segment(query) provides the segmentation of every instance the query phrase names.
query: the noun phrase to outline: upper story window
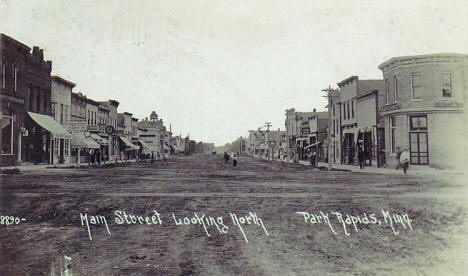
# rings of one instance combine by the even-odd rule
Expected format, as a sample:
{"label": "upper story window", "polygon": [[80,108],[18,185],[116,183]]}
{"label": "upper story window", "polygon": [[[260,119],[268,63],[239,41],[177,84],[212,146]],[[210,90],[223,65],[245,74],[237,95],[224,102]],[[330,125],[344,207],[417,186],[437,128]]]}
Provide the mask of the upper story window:
{"label": "upper story window", "polygon": [[442,96],[445,97],[452,97],[452,73],[450,72],[445,72],[443,73],[442,74]]}
{"label": "upper story window", "polygon": [[34,93],[34,89],[31,85],[29,88],[29,110],[31,110],[32,111],[34,107],[34,97],[35,99]]}
{"label": "upper story window", "polygon": [[385,79],[385,90],[386,100],[386,104],[389,104],[390,103],[389,98],[389,83],[388,79]]}
{"label": "upper story window", "polygon": [[13,69],[14,85],[14,90],[15,92],[18,91],[18,68],[16,64],[14,66],[13,64]]}
{"label": "upper story window", "polygon": [[420,73],[415,73],[411,74],[411,98],[414,99],[421,99],[422,97],[421,77]]}
{"label": "upper story window", "polygon": [[393,86],[394,98],[394,102],[397,102],[398,100],[398,80],[396,76],[394,76],[393,79]]}
{"label": "upper story window", "polygon": [[350,105],[348,100],[347,105],[347,117],[349,120],[350,116]]}
{"label": "upper story window", "polygon": [[4,60],[2,60],[1,67],[0,66],[0,71],[2,83],[2,88],[5,88],[6,86],[5,81],[6,83],[6,75],[5,77],[6,69],[6,61]]}
{"label": "upper story window", "polygon": [[351,113],[353,119],[354,117],[354,101],[351,101]]}
{"label": "upper story window", "polygon": [[346,120],[346,102],[343,102],[343,120]]}

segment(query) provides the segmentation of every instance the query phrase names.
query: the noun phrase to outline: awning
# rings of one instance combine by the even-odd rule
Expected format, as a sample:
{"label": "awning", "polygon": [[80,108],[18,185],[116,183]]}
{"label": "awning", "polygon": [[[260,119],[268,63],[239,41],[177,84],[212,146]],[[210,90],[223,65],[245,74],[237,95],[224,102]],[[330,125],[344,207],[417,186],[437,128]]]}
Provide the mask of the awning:
{"label": "awning", "polygon": [[69,139],[71,138],[71,134],[61,125],[52,118],[52,117],[45,115],[32,112],[27,112],[30,117],[38,124],[43,128],[52,134],[53,138],[64,139]]}
{"label": "awning", "polygon": [[93,139],[85,137],[84,134],[85,133],[75,133],[77,134],[73,134],[71,140],[71,147],[74,148],[98,148],[100,147],[98,143],[96,143]]}
{"label": "awning", "polygon": [[139,146],[135,145],[132,143],[125,137],[121,136],[119,136],[120,139],[125,145],[127,147],[131,150],[138,150],[140,147]]}
{"label": "awning", "polygon": [[142,147],[147,149],[151,149],[151,148],[147,143],[142,140],[138,140],[138,141],[142,146]]}
{"label": "awning", "polygon": [[320,144],[321,142],[320,141],[315,143],[314,143],[305,147],[304,149],[307,149],[313,146]]}
{"label": "awning", "polygon": [[262,144],[260,147],[260,149],[267,150],[268,150],[268,144]]}
{"label": "awning", "polygon": [[95,140],[99,145],[109,145],[109,143],[107,139],[103,138],[97,134],[95,133],[91,133],[91,138]]}

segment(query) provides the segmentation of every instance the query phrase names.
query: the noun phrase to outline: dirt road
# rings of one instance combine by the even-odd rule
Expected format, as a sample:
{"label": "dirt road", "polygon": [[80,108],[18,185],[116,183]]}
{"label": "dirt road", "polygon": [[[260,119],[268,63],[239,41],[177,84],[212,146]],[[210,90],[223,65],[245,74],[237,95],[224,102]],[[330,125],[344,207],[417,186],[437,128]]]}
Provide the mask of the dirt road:
{"label": "dirt road", "polygon": [[237,167],[221,163],[219,156],[206,155],[180,158],[153,165],[146,163],[106,169],[53,169],[0,176],[0,214],[26,219],[17,225],[0,225],[0,275],[58,275],[67,268],[73,275],[354,275],[464,275],[468,266],[468,223],[467,219],[468,199],[463,177],[444,175],[438,178],[418,176],[366,174],[343,172],[327,172],[290,164],[241,158]]}

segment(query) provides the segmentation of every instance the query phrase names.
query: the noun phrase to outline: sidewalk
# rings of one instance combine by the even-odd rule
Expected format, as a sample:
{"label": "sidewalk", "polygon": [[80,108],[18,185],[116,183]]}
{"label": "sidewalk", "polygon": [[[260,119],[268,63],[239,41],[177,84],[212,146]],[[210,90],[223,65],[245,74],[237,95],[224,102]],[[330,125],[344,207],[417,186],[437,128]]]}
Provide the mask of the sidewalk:
{"label": "sidewalk", "polygon": [[[20,171],[35,171],[49,169],[59,169],[68,168],[73,169],[77,168],[94,167],[98,167],[96,164],[92,165],[87,164],[89,163],[84,163],[76,164],[78,163],[73,163],[71,164],[57,164],[49,165],[51,164],[39,165],[28,165],[8,166],[0,167],[0,174],[3,171],[18,169]],[[130,159],[132,160],[127,160],[127,162],[124,160],[118,160],[117,159],[117,164],[134,163],[137,161],[134,159]],[[101,166],[106,166],[110,164],[114,164],[116,163],[115,159],[111,161],[106,161],[105,165],[101,161]]]}
{"label": "sidewalk", "polygon": [[[332,169],[352,172],[369,173],[392,174],[396,174],[405,175],[402,169],[397,170],[391,167],[384,168],[380,168],[373,166],[368,166],[361,170],[358,165],[332,164]],[[449,174],[464,175],[464,172],[446,169],[439,169],[426,166],[418,166],[414,165],[409,167],[407,175],[432,175]],[[329,164],[318,161],[317,168],[327,168]],[[299,160],[299,164],[305,166],[310,166],[310,161]],[[277,160],[279,161],[292,163],[291,161]]]}

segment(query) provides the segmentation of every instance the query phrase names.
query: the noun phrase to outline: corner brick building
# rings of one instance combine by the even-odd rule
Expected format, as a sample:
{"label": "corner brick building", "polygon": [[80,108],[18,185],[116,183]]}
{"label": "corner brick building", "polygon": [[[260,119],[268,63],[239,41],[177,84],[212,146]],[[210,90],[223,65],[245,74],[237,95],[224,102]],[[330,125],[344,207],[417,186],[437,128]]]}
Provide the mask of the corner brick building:
{"label": "corner brick building", "polygon": [[0,70],[1,112],[2,116],[0,142],[1,146],[0,165],[11,165],[23,162],[48,162],[50,150],[50,134],[41,127],[29,116],[29,112],[41,115],[51,115],[51,77],[52,61],[44,61],[43,50],[36,46],[31,49],[24,44],[4,34],[0,34]]}

